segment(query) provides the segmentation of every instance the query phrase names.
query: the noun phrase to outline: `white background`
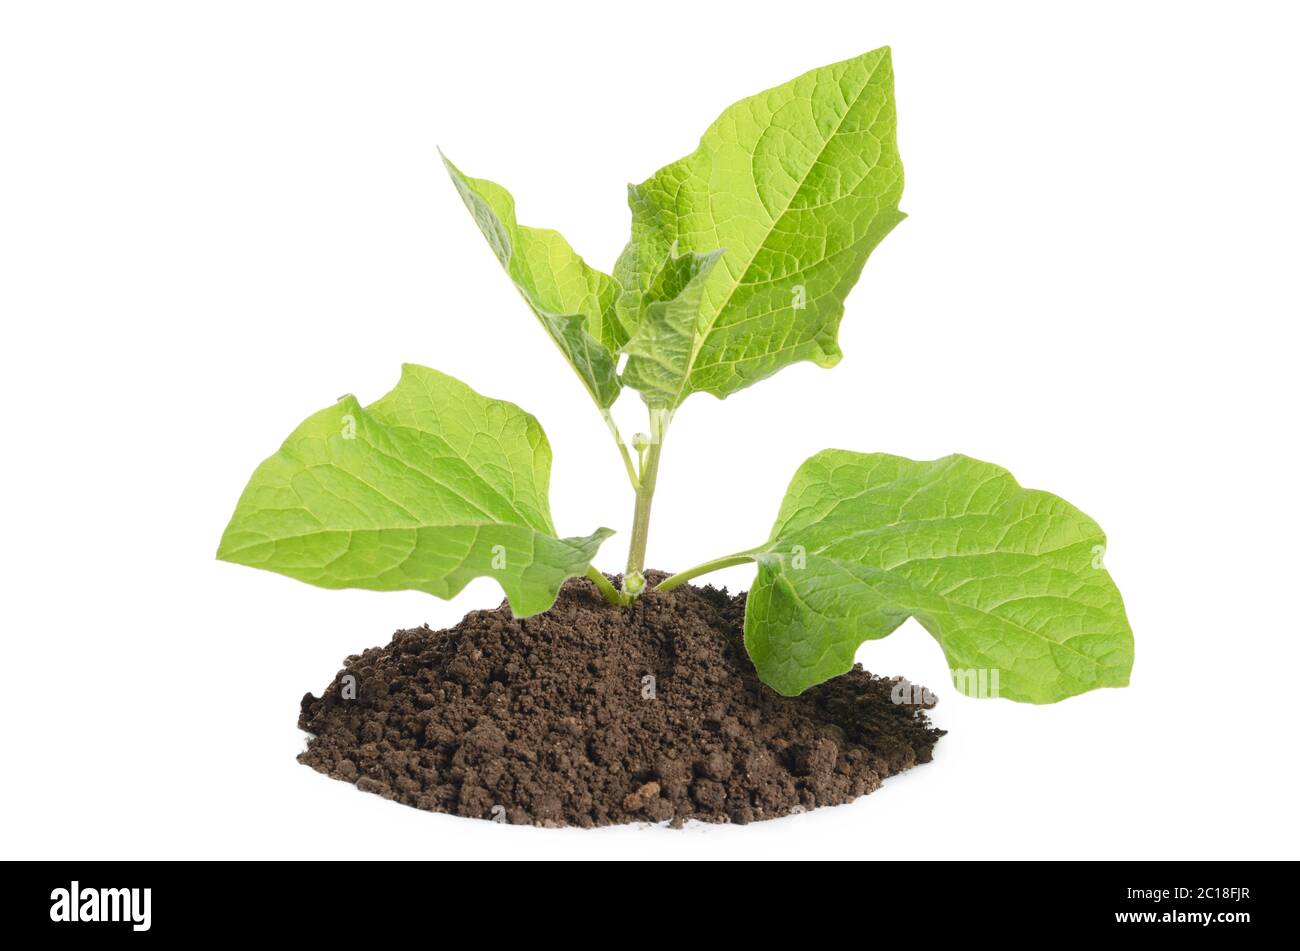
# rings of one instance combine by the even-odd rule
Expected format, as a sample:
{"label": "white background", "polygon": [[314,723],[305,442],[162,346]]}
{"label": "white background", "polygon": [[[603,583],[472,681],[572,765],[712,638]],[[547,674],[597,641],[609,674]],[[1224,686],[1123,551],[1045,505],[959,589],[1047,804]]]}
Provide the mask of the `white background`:
{"label": "white background", "polygon": [[[1297,24],[1282,4],[1039,4],[707,3],[658,0],[653,4],[5,3],[0,12],[0,381],[3,388],[3,771],[0,848],[6,857],[1263,857],[1300,857],[1294,813],[1298,653],[1295,380],[1298,257]],[[517,195],[523,222],[559,228],[595,266],[610,267],[628,232],[624,187],[685,154],[723,106],[802,72],[889,43],[893,48],[908,217],[874,254],[846,309],[838,369],[799,365],[723,402],[699,394],[679,413],[664,456],[649,563],[674,570],[763,540],[796,464],[826,446],[931,458],[957,450],[1008,466],[1024,484],[1057,492],[1097,518],[1111,537],[1107,563],[1125,595],[1138,646],[1132,683],[1043,708],[955,696],[940,649],[914,622],[858,653],[868,668],[939,688],[937,759],[851,805],[751,827],[545,831],[456,819],[391,804],[296,765],[298,699],[327,685],[344,657],[421,621],[442,627],[501,596],[482,578],[450,604],[416,593],[329,592],[213,559],[218,537],[250,472],[302,418],[348,391],[369,402],[394,384],[402,360],[434,366],[537,414],[553,444],[552,508],[562,534],[618,527],[597,563],[620,568],[632,506],[618,460],[589,400],[501,273],[435,158],[438,144],[469,174],[497,179]],[[628,432],[640,426],[639,401],[628,393],[617,408]],[[735,568],[719,580],[745,588],[750,572]]]}

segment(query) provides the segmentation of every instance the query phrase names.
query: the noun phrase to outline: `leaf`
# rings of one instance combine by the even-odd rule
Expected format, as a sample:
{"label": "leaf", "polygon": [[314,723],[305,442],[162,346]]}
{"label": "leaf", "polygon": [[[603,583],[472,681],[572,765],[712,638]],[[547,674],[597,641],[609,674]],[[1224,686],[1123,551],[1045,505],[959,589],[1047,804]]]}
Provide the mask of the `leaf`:
{"label": "leaf", "polygon": [[828,450],[809,458],[793,477],[768,543],[753,553],[760,565],[745,619],[745,642],[762,680],[788,696],[852,668],[855,650],[864,640],[882,638],[913,616],[941,643],[962,692],[978,693],[996,684],[998,696],[1036,703],[1053,702],[1098,687],[1127,685],[1133,658],[1133,641],[1120,594],[1100,562],[1106,539],[1096,523],[1061,498],[1021,487],[1005,469],[959,455],[922,463],[890,455]]}
{"label": "leaf", "polygon": [[628,190],[633,219],[632,236],[614,271],[624,290],[616,305],[623,322],[633,334],[649,316],[653,280],[671,254],[727,249],[705,285],[700,320],[674,407],[693,392],[704,391],[722,398],[797,361],[808,360],[829,368],[841,358],[836,338],[845,298],[857,280],[870,252],[904,216],[898,209],[904,178],[896,145],[892,68],[887,47],[819,70],[730,106],[704,134],[696,151]]}
{"label": "leaf", "polygon": [[622,350],[629,356],[622,378],[624,383],[639,391],[646,403],[653,407],[673,407],[689,372],[689,363],[694,345],[704,284],[722,252],[716,251],[706,255],[693,252],[681,255],[670,255],[648,292],[646,315]]}
{"label": "leaf", "polygon": [[537,420],[513,404],[483,397],[461,382],[434,370],[407,364],[395,389],[366,408],[350,396],[308,418],[254,473],[221,540],[218,558],[273,571],[326,588],[413,589],[451,599],[473,578],[490,575],[500,583],[517,617],[549,609],[565,579],[583,574],[600,544],[613,532],[603,528],[584,538],[556,538],[547,497],[551,458],[550,446]]}
{"label": "leaf", "polygon": [[539,321],[572,366],[597,405],[604,410],[613,404],[620,392],[615,352],[628,337],[616,315],[617,285],[611,277],[588,266],[558,232],[519,225],[516,220],[514,200],[507,190],[490,181],[466,177],[444,156],[444,163],[462,198],[499,261]]}

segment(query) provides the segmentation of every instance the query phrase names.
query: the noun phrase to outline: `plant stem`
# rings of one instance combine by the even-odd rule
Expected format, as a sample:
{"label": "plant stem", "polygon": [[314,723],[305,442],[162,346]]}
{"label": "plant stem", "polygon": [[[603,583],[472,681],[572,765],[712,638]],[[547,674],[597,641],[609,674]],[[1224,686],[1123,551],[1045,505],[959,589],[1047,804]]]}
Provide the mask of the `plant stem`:
{"label": "plant stem", "polygon": [[635,598],[643,589],[643,573],[647,544],[651,509],[656,485],[663,440],[671,414],[669,410],[652,408],[650,412],[650,439],[642,454],[636,496],[633,524],[626,571],[624,575],[624,594]]}
{"label": "plant stem", "polygon": [[640,485],[636,494],[633,525],[627,565],[626,574],[640,574],[643,570],[647,544],[651,509],[657,478],[661,447],[661,443],[655,442],[647,447],[640,476]]}
{"label": "plant stem", "polygon": [[630,603],[630,599],[616,589],[606,576],[593,566],[589,565],[586,572],[586,577],[593,581],[602,595],[608,602],[617,606],[625,606]]}
{"label": "plant stem", "polygon": [[671,576],[656,586],[655,591],[667,592],[696,577],[721,569],[746,563],[754,560],[753,552],[742,552],[706,562]]}

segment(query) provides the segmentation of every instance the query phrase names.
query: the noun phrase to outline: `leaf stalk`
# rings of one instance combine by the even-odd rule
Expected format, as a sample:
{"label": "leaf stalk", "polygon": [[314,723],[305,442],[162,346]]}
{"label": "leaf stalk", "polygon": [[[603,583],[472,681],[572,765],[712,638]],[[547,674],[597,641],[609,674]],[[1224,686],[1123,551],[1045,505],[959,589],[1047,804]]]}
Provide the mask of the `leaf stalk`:
{"label": "leaf stalk", "polygon": [[666,593],[699,576],[729,567],[745,564],[754,560],[754,552],[750,550],[705,562],[684,571],[674,574],[656,586],[654,590]]}
{"label": "leaf stalk", "polygon": [[617,446],[624,464],[626,473],[634,491],[640,492],[640,481],[628,449],[622,437],[617,425],[608,409],[601,409],[602,416]]}
{"label": "leaf stalk", "polygon": [[593,565],[589,565],[586,572],[586,577],[593,581],[601,594],[608,602],[616,606],[628,606],[632,600],[616,589],[606,576]]}

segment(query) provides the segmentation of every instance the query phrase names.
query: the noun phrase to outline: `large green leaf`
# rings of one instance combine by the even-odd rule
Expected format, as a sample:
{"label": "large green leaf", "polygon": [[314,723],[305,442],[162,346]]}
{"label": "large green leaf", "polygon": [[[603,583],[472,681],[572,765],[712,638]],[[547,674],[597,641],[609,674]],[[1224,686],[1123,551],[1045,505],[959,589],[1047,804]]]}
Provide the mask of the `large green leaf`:
{"label": "large green leaf", "polygon": [[514,200],[506,189],[488,180],[466,177],[444,156],[444,162],[455,186],[496,256],[539,321],[567,359],[600,409],[611,407],[620,392],[615,352],[628,338],[616,314],[617,286],[611,277],[587,265],[558,232],[519,225],[516,220]]}
{"label": "large green leaf", "polygon": [[325,588],[414,589],[450,599],[475,577],[489,576],[499,581],[516,615],[525,616],[549,609],[565,579],[583,574],[602,541],[612,533],[604,528],[584,538],[556,538],[547,497],[551,457],[550,446],[537,420],[511,403],[485,398],[461,382],[431,369],[406,364],[396,388],[366,408],[350,395],[308,418],[253,475],[222,538],[218,558],[275,571]]}
{"label": "large green leaf", "polygon": [[964,693],[984,692],[1035,703],[1052,702],[1098,687],[1127,685],[1133,658],[1133,639],[1119,592],[1100,562],[1106,539],[1096,523],[1059,497],[1021,487],[1005,469],[959,455],[922,463],[890,455],[828,450],[809,458],[793,477],[768,544],[753,552],[761,567],[749,596],[745,624],[746,645],[763,681],[789,696],[851,668],[856,648],[864,641],[885,636],[913,616],[939,641]]}
{"label": "large green leaf", "polygon": [[624,289],[617,306],[623,322],[633,333],[650,315],[655,277],[674,253],[726,251],[705,285],[699,321],[674,406],[697,390],[724,397],[797,361],[809,360],[826,367],[837,363],[841,354],[836,340],[845,298],[857,280],[870,252],[904,216],[898,209],[904,176],[896,145],[892,71],[888,48],[816,70],[729,107],[704,134],[696,151],[628,191],[633,218],[632,238],[614,271]]}

